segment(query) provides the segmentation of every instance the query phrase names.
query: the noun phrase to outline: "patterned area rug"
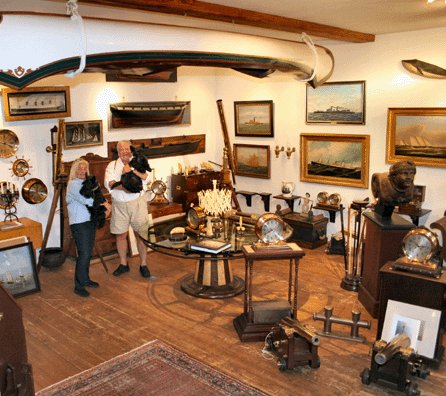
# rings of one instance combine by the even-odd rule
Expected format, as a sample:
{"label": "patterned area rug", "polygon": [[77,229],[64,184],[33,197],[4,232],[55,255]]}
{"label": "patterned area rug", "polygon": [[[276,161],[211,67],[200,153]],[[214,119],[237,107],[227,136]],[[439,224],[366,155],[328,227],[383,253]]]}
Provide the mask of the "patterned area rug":
{"label": "patterned area rug", "polygon": [[211,367],[197,360],[159,340],[156,340],[58,383],[38,392],[35,396],[60,396],[64,395],[77,396],[106,396],[110,395],[129,396],[155,395],[160,396],[170,395],[181,396],[212,396],[225,395],[268,396],[267,394]]}

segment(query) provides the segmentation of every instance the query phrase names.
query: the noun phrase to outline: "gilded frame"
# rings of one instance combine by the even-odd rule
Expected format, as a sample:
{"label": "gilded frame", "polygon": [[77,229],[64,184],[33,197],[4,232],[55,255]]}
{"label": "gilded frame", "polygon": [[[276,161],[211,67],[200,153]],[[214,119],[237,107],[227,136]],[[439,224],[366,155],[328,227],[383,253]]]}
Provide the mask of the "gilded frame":
{"label": "gilded frame", "polygon": [[235,168],[235,175],[257,178],[270,179],[271,169],[270,162],[270,146],[266,145],[235,144],[233,145]]}
{"label": "gilded frame", "polygon": [[[307,85],[306,90],[306,124],[365,124],[365,81],[354,81],[350,82],[328,82],[323,84],[316,89],[314,89]],[[337,109],[333,108],[335,103]]]}
{"label": "gilded frame", "polygon": [[413,161],[416,165],[436,167],[446,167],[446,108],[388,108],[386,150],[386,163],[394,163],[409,160]]}
{"label": "gilded frame", "polygon": [[64,145],[64,149],[74,149],[93,146],[99,146],[103,145],[103,133],[102,120],[68,122],[64,122],[62,119],[61,125],[63,129]]}
{"label": "gilded frame", "polygon": [[5,121],[16,121],[55,118],[63,118],[71,116],[71,111],[70,90],[67,85],[62,87],[45,87],[27,88],[19,91],[12,89],[2,89],[2,96]]}
{"label": "gilded frame", "polygon": [[300,180],[306,182],[347,186],[362,188],[368,188],[369,184],[370,135],[343,135],[321,134],[300,134]]}
{"label": "gilded frame", "polygon": [[[273,100],[265,100],[263,101],[242,101],[234,102],[235,122],[235,135],[238,136],[261,137],[274,137]],[[257,120],[263,118],[261,122]]]}

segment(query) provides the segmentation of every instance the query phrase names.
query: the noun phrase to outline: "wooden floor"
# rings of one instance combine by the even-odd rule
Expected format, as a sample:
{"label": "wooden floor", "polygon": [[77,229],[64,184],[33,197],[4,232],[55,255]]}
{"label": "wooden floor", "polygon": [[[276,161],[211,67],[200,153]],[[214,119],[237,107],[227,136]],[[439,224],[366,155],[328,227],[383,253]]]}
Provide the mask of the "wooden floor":
{"label": "wooden floor", "polygon": [[[344,273],[343,256],[326,254],[324,246],[314,250],[305,249],[306,255],[300,262],[299,270],[298,319],[305,324],[309,323],[321,331],[323,322],[313,320],[313,313],[322,314],[326,305],[334,306],[334,316],[350,319],[352,309],[361,310],[361,320],[371,320],[371,330],[360,329],[360,334],[366,337],[366,344],[323,337],[319,350],[321,365],[317,370],[305,365],[289,372],[279,372],[275,358],[269,361],[262,354],[263,342],[241,343],[233,326],[233,319],[243,311],[243,295],[228,299],[214,300],[198,299],[181,292],[181,280],[194,272],[195,262],[152,253],[148,257],[149,267],[157,281],[142,278],[139,273],[139,258],[130,259],[131,271],[119,277],[112,276],[112,272],[117,266],[117,258],[106,261],[111,271],[107,274],[100,263],[91,266],[91,278],[100,283],[100,288],[91,290],[90,298],[82,298],[74,294],[74,261],[70,258],[57,270],[42,269],[40,273],[41,292],[19,298],[26,332],[28,357],[34,371],[35,391],[39,390],[155,339],[160,339],[186,353],[271,395],[356,395],[401,395],[372,383],[368,386],[361,384],[360,372],[371,363],[370,351],[376,336],[377,324],[357,300],[357,293],[343,290],[339,286]],[[286,299],[288,283],[288,263],[270,261],[256,264],[254,270],[254,299],[267,300],[275,298]],[[446,395],[446,362],[425,380],[417,379],[422,395]],[[244,261],[239,260],[232,262],[234,274],[244,279]],[[333,325],[333,330],[350,332],[345,326]]]}

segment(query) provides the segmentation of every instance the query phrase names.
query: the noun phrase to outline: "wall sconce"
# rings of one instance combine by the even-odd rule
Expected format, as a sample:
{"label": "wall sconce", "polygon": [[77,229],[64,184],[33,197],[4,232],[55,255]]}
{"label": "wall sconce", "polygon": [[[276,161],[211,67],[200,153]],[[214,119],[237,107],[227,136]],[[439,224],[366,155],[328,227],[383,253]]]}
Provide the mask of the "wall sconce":
{"label": "wall sconce", "polygon": [[292,153],[296,151],[295,147],[294,146],[291,150],[291,147],[287,147],[286,153],[287,157],[287,159],[290,159]]}
{"label": "wall sconce", "polygon": [[280,149],[278,145],[276,145],[276,149],[275,147],[274,151],[277,159],[279,156],[280,152],[284,151],[284,147],[282,146]]}

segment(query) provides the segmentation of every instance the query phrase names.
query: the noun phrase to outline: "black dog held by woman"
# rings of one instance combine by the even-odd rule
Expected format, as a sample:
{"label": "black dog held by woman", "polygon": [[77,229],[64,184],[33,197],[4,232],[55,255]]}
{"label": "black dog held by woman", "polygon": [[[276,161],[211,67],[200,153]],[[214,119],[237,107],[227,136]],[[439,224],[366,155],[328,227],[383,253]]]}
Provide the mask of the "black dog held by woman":
{"label": "black dog held by woman", "polygon": [[[143,190],[143,186],[141,178],[136,175],[132,171],[123,174],[120,181],[115,183],[111,187],[112,189],[118,187],[116,186],[122,185],[125,189],[131,193],[138,193]],[[147,158],[143,153],[143,149],[136,149],[132,146],[130,146],[133,156],[129,163],[130,166],[140,173],[151,172],[151,168],[148,162]]]}
{"label": "black dog held by woman", "polygon": [[86,198],[94,198],[93,206],[87,206],[92,221],[96,224],[98,229],[102,228],[105,224],[106,214],[107,208],[101,203],[107,202],[102,192],[99,184],[96,179],[96,175],[90,176],[86,173],[86,177],[82,184],[82,186],[80,190],[80,194]]}

